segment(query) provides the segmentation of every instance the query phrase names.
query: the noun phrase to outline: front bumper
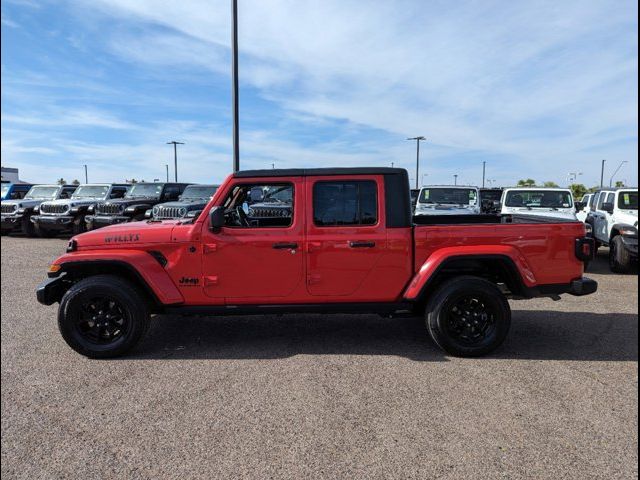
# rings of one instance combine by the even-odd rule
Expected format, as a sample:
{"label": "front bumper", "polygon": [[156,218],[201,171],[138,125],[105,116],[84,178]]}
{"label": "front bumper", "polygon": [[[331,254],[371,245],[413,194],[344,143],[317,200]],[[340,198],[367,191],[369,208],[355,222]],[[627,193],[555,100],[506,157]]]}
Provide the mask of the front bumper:
{"label": "front bumper", "polygon": [[93,215],[84,217],[87,224],[88,229],[100,228],[100,227],[117,224],[129,222],[131,218],[127,216],[110,216]]}
{"label": "front bumper", "polygon": [[10,231],[21,225],[24,215],[20,214],[16,215],[12,214],[13,215],[1,215],[1,229],[4,231]]}
{"label": "front bumper", "polygon": [[74,220],[74,216],[64,215],[36,215],[31,217],[31,222],[38,225],[46,226],[47,229],[58,229],[62,230],[70,227]]}
{"label": "front bumper", "polygon": [[65,279],[65,274],[64,273],[55,278],[50,278],[42,282],[36,289],[36,297],[38,302],[48,306],[60,301],[68,285]]}

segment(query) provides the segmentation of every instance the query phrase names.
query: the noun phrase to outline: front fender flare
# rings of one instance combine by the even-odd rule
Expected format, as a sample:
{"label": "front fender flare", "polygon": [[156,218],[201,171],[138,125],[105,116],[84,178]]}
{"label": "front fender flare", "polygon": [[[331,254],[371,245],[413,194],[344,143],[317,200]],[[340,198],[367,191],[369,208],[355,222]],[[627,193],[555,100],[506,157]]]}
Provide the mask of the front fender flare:
{"label": "front fender flare", "polygon": [[109,267],[123,268],[136,277],[160,304],[165,305],[184,303],[184,298],[167,272],[159,262],[147,251],[135,250],[113,250],[105,249],[85,252],[80,251],[67,254],[56,259],[53,265],[61,265],[60,272],[69,272],[80,271],[88,269],[107,272]]}
{"label": "front fender flare", "polygon": [[464,246],[448,247],[437,250],[429,256],[415,275],[403,295],[406,300],[415,301],[419,299],[428,283],[448,261],[459,259],[471,259],[475,258],[484,259],[488,258],[505,259],[512,263],[517,270],[523,285],[528,288],[533,287],[537,284],[534,274],[523,254],[513,247],[504,245],[489,245],[485,246]]}

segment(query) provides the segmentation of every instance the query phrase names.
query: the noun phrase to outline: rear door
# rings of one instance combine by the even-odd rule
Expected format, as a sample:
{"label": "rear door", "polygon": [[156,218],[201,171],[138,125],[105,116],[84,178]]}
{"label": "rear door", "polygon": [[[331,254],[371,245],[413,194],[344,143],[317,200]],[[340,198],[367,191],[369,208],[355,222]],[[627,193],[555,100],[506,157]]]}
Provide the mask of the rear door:
{"label": "rear door", "polygon": [[328,300],[358,302],[380,300],[374,288],[368,288],[377,280],[372,276],[379,260],[386,249],[385,205],[383,200],[385,197],[383,176],[368,176],[348,177],[336,176],[320,178],[316,177],[307,177],[306,181],[307,227],[306,248],[307,292],[314,297],[324,297]]}

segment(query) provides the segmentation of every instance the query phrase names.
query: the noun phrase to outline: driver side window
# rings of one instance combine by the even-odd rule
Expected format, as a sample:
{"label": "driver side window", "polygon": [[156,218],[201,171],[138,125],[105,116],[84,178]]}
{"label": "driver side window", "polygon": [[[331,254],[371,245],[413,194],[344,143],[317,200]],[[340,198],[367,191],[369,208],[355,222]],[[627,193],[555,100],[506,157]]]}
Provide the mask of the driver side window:
{"label": "driver side window", "polygon": [[294,189],[293,184],[244,184],[235,186],[224,202],[225,212],[225,226],[232,228],[285,228],[291,226],[293,222],[294,202]]}

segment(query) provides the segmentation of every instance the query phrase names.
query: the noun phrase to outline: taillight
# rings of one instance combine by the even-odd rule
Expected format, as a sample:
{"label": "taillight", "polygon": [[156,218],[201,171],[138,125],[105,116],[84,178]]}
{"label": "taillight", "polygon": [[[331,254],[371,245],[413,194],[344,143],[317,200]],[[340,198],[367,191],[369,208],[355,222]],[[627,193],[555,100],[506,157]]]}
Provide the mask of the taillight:
{"label": "taillight", "polygon": [[585,261],[590,260],[594,257],[595,251],[594,247],[595,243],[592,238],[577,238],[575,246],[575,254],[577,258],[581,261]]}

